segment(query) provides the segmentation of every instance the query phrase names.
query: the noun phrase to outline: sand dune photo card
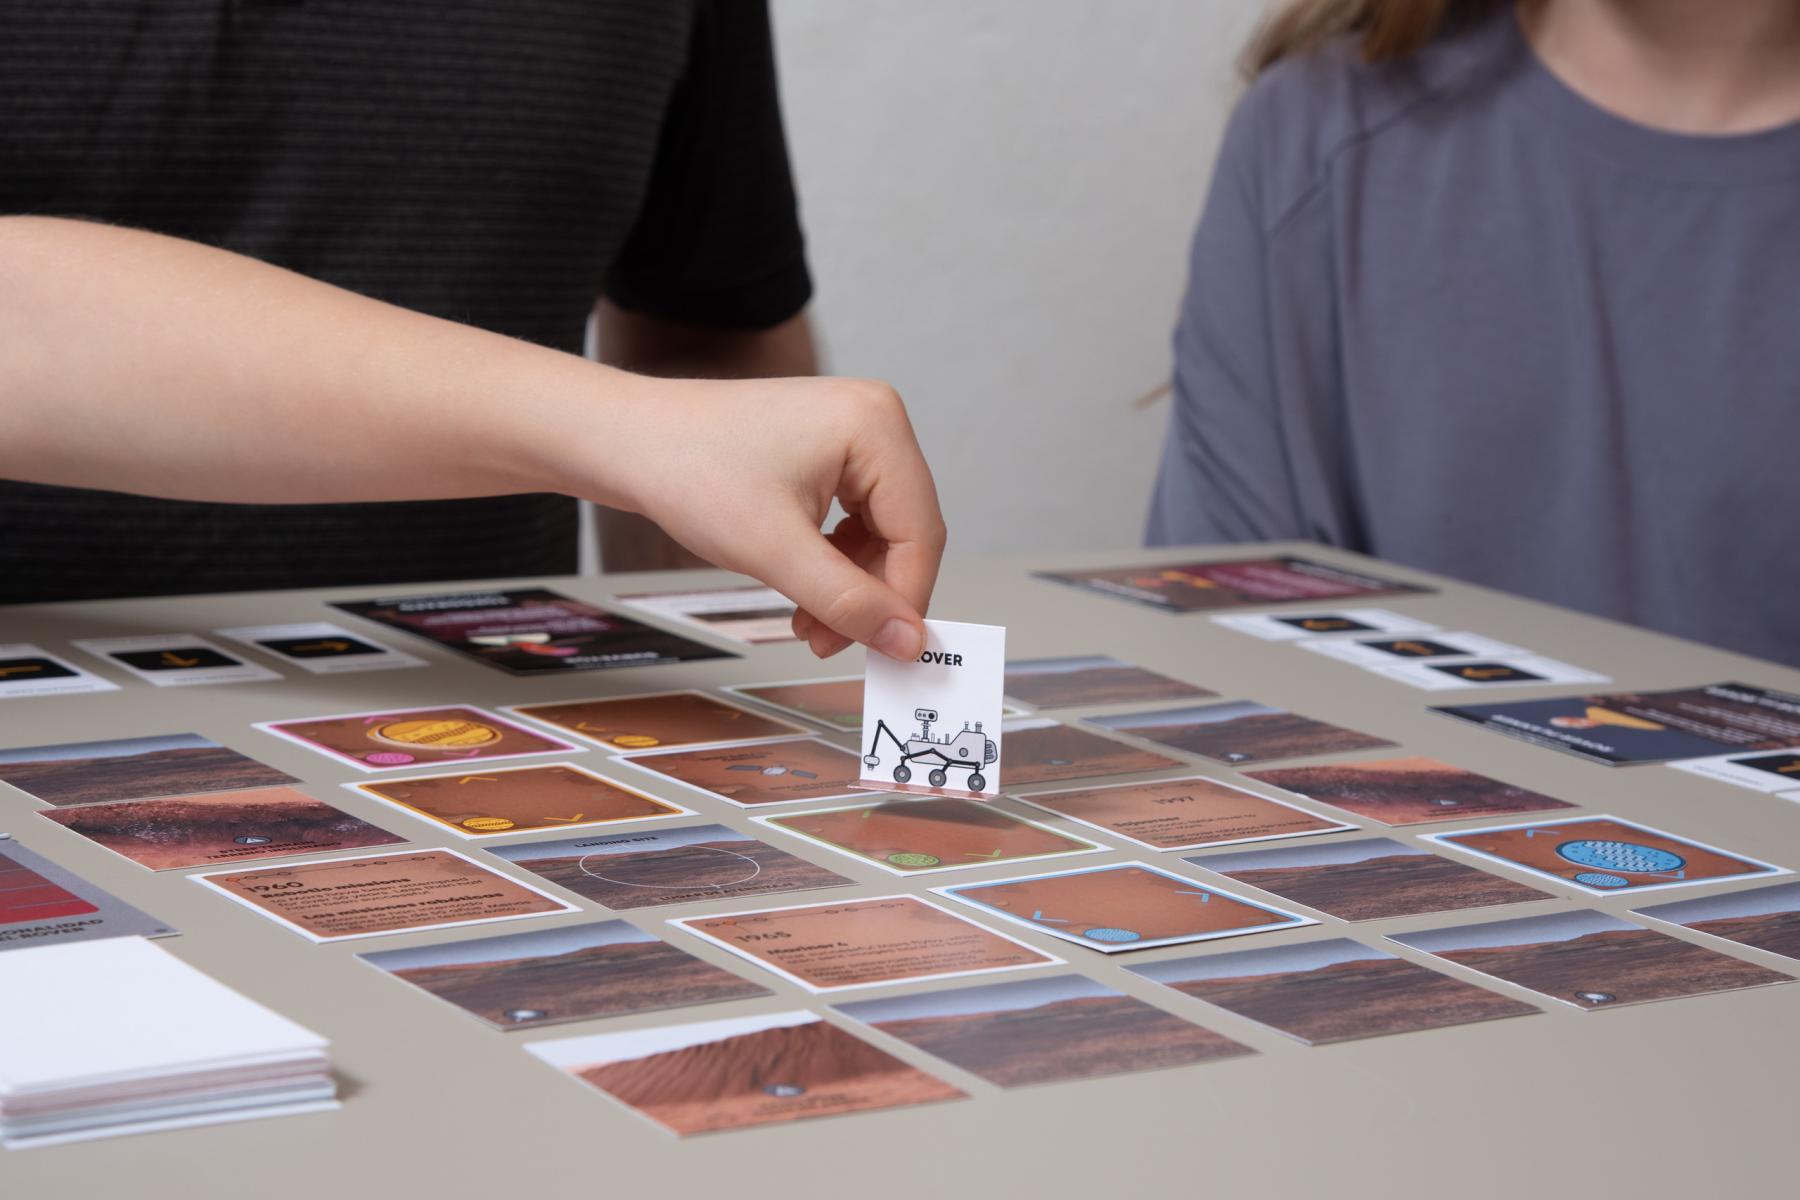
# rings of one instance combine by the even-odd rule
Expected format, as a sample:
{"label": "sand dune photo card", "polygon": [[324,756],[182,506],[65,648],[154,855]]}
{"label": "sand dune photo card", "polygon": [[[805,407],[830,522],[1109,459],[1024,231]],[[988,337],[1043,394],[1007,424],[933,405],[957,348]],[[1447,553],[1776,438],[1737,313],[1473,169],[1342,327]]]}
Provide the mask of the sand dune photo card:
{"label": "sand dune photo card", "polygon": [[1185,862],[1342,920],[1353,922],[1547,900],[1551,894],[1389,838],[1365,838],[1353,840],[1285,846],[1280,848],[1188,857]]}
{"label": "sand dune photo card", "polygon": [[1509,982],[1572,1007],[1590,1010],[1791,982],[1791,977],[1716,951],[1594,911],[1580,910],[1543,916],[1390,935],[1391,940],[1487,976]]}
{"label": "sand dune photo card", "polygon": [[702,825],[492,845],[489,852],[545,880],[616,911],[851,885],[853,881],[724,825]]}
{"label": "sand dune photo card", "polygon": [[1572,804],[1424,757],[1357,760],[1325,765],[1246,771],[1246,777],[1392,827],[1521,813],[1572,809]]}
{"label": "sand dune photo card", "polygon": [[727,686],[722,691],[839,731],[861,733],[863,713],[863,676],[856,675],[828,678]]}
{"label": "sand dune photo card", "polygon": [[1262,904],[1143,863],[1126,863],[932,889],[940,894],[977,910],[1105,954],[1316,924],[1313,919]]}
{"label": "sand dune photo card", "polygon": [[1185,765],[1178,760],[1077,727],[1045,718],[1018,718],[1004,721],[1003,733],[1006,750],[1005,785],[1013,787],[1167,770]]}
{"label": "sand dune photo card", "polygon": [[46,810],[38,814],[150,870],[166,870],[340,850],[402,844],[406,839],[287,786],[235,792],[223,792]]}
{"label": "sand dune photo card", "polygon": [[1213,1062],[1254,1054],[1249,1047],[1080,975],[1057,976],[835,1004],[834,1010],[1003,1088],[1009,1088]]}
{"label": "sand dune photo card", "polygon": [[1213,704],[1087,718],[1088,723],[1227,764],[1232,764],[1324,755],[1394,746],[1391,741],[1250,701],[1230,701]]}
{"label": "sand dune photo card", "polygon": [[477,1018],[493,1028],[509,1030],[766,996],[770,990],[697,958],[621,920],[556,926],[536,931],[359,954],[365,962]]}
{"label": "sand dune photo card", "polygon": [[1006,662],[1004,688],[1007,698],[1039,709],[1085,706],[1101,706],[1202,698],[1217,695],[1213,691],[1104,655],[1017,659]]}
{"label": "sand dune photo card", "polygon": [[1211,779],[1191,775],[1176,779],[1034,793],[1013,799],[1154,850],[1180,850],[1239,843],[1292,838],[1355,829],[1350,824],[1321,817],[1284,802]]}
{"label": "sand dune photo card", "polygon": [[1058,964],[1063,961],[916,896],[896,895],[678,919],[669,922],[817,994],[884,983],[910,982],[1013,971]]}
{"label": "sand dune photo card", "polygon": [[1634,914],[1673,924],[1800,962],[1800,881],[1635,909]]}
{"label": "sand dune photo card", "polygon": [[531,1043],[526,1051],[577,1080],[609,1096],[669,1132],[683,1136],[963,1098],[966,1094],[809,1012],[795,1011]]}
{"label": "sand dune photo card", "polygon": [[692,811],[656,798],[572,763],[554,763],[528,766],[475,767],[463,772],[407,777],[390,777],[344,785],[353,791],[429,821],[464,838],[477,839],[530,831],[560,831],[587,826],[690,816]]}
{"label": "sand dune photo card", "polygon": [[0,780],[46,804],[64,806],[274,787],[300,782],[292,776],[194,733],[175,734],[0,750]]}
{"label": "sand dune photo card", "polygon": [[866,798],[867,792],[855,786],[863,764],[856,754],[816,737],[798,737],[756,744],[628,753],[616,760],[676,782],[696,792],[744,808],[809,800]]}
{"label": "sand dune photo card", "polygon": [[1435,1029],[1540,1012],[1538,1007],[1460,980],[1352,940],[1341,938],[1155,962],[1127,967],[1134,974],[1229,1011],[1311,1046]]}
{"label": "sand dune photo card", "polygon": [[752,818],[760,823],[856,858],[891,874],[911,875],[993,865],[997,863],[1095,853],[1105,848],[1014,815],[985,802],[954,797],[888,799],[874,804]]}

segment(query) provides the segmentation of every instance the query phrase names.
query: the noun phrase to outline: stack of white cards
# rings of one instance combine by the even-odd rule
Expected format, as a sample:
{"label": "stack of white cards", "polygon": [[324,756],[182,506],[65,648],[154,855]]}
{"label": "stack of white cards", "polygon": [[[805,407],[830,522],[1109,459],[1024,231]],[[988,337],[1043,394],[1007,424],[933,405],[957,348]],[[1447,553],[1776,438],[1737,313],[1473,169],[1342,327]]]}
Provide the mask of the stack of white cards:
{"label": "stack of white cards", "polygon": [[123,937],[14,950],[0,955],[0,1144],[10,1149],[310,1111],[337,1106],[325,1040],[217,982],[142,938]]}

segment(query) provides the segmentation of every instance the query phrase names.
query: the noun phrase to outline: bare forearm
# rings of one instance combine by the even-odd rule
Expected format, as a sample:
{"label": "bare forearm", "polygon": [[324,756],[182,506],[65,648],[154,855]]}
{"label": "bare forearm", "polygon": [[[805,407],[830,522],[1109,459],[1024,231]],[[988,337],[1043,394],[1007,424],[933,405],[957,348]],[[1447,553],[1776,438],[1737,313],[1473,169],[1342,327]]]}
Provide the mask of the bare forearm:
{"label": "bare forearm", "polygon": [[242,256],[137,231],[54,219],[0,218],[0,477],[203,500],[295,502],[421,499],[539,490],[552,485],[532,441],[554,439],[572,410],[603,416],[609,391],[630,389],[631,377],[568,355],[378,302]]}

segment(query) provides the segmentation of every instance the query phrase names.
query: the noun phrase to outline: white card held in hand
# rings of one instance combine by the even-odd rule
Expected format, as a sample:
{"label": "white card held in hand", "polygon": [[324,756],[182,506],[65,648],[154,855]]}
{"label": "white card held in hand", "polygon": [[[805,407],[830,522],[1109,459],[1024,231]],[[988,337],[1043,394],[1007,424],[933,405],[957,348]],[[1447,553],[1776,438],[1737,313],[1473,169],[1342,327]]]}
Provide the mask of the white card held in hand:
{"label": "white card held in hand", "polygon": [[991,798],[999,792],[1005,646],[1004,627],[927,620],[925,649],[916,662],[904,662],[870,653],[865,683],[862,741],[864,753],[861,787]]}

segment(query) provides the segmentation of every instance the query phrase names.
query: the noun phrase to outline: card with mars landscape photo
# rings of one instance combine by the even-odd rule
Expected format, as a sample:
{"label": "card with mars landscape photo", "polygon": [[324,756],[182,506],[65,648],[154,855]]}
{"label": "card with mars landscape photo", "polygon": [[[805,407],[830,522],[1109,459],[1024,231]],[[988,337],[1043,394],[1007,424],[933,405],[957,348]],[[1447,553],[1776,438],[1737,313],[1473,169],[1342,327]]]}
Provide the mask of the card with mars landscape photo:
{"label": "card with mars landscape photo", "polygon": [[1389,826],[1400,826],[1574,808],[1569,803],[1424,757],[1406,757],[1242,772],[1246,777]]}
{"label": "card with mars landscape photo", "polygon": [[0,951],[122,936],[163,937],[178,933],[172,926],[129,905],[32,850],[10,836],[0,835]]}
{"label": "card with mars landscape photo", "polygon": [[1394,746],[1394,742],[1249,701],[1230,701],[1214,704],[1085,718],[1087,723],[1228,764],[1318,756]]}
{"label": "card with mars landscape photo", "polygon": [[1126,967],[1132,973],[1234,1013],[1309,1045],[1320,1045],[1455,1026],[1541,1012],[1537,1007],[1348,939],[1329,939],[1290,945],[1160,961]]}
{"label": "card with mars landscape photo", "polygon": [[989,803],[956,797],[892,799],[868,805],[757,817],[753,820],[861,860],[892,874],[910,875],[992,865],[1006,862],[1095,853],[1105,848],[1006,812]]}
{"label": "card with mars landscape photo", "polygon": [[254,727],[369,772],[578,751],[579,747],[524,727],[478,708],[458,705],[355,713],[256,723]]}
{"label": "card with mars landscape photo", "polygon": [[1003,722],[1006,751],[1006,786],[1015,787],[1166,770],[1186,765],[1164,755],[1047,718],[1017,718]]}
{"label": "card with mars landscape photo", "polygon": [[725,826],[708,824],[538,841],[509,842],[487,846],[489,852],[552,883],[616,911],[852,885],[853,881]]}
{"label": "card with mars landscape photo", "polygon": [[697,958],[622,920],[556,926],[531,932],[364,953],[358,956],[365,962],[452,1005],[496,1029],[509,1030],[767,996],[767,988]]}
{"label": "card with mars landscape photo", "polygon": [[842,732],[861,733],[863,713],[863,676],[855,675],[838,677],[726,686],[723,691]]}
{"label": "card with mars landscape photo", "polygon": [[274,787],[300,782],[294,777],[196,734],[186,733],[40,746],[0,750],[0,780],[45,804],[64,806]]}
{"label": "card with mars landscape photo", "polygon": [[868,792],[856,785],[863,764],[855,753],[815,737],[798,737],[770,742],[624,754],[615,759],[673,781],[693,791],[744,808],[809,800],[862,799]]}
{"label": "card with mars landscape photo", "polygon": [[477,839],[530,831],[559,831],[588,826],[691,816],[692,812],[567,762],[527,766],[477,767],[465,772],[411,777],[389,777],[342,786],[447,829],[464,838]]}
{"label": "card with mars landscape photo", "polygon": [[1576,1008],[1588,1010],[1715,993],[1793,981],[1786,975],[1595,911],[1579,910],[1543,916],[1390,935],[1390,940],[1494,978],[1503,980]]}
{"label": "card with mars landscape photo", "polygon": [[402,844],[408,840],[288,786],[89,805],[40,811],[40,815],[144,867],[158,871],[341,850]]}
{"label": "card with mars landscape photo", "polygon": [[1551,894],[1389,838],[1363,838],[1185,858],[1185,862],[1342,920],[1353,922],[1548,900]]}
{"label": "card with mars landscape photo", "polygon": [[1424,840],[1551,879],[1593,896],[1657,890],[1728,880],[1792,874],[1783,868],[1609,816],[1595,816],[1497,826],[1423,835]]}
{"label": "card with mars landscape photo", "polygon": [[1790,882],[1632,910],[1636,915],[1676,925],[1800,962],[1800,882]]}
{"label": "card with mars landscape photo", "polygon": [[1010,660],[1005,664],[1004,691],[1007,698],[1039,709],[1084,706],[1102,706],[1212,697],[1218,693],[1105,655]]}
{"label": "card with mars landscape photo", "polygon": [[1154,850],[1178,850],[1306,836],[1355,829],[1350,824],[1321,817],[1284,802],[1204,777],[1192,776],[1176,779],[1035,793],[1011,798]]}
{"label": "card with mars landscape photo", "polygon": [[812,732],[801,725],[741,706],[697,690],[687,690],[581,700],[550,702],[504,707],[501,711],[551,725],[562,732],[615,752],[663,749],[790,738]]}
{"label": "card with mars landscape photo", "polygon": [[987,914],[1108,954],[1317,924],[1316,920],[1265,905],[1141,863],[1133,862],[986,882],[942,887],[932,890]]}
{"label": "card with mars landscape photo", "polygon": [[958,915],[930,901],[915,896],[895,895],[837,902],[674,919],[670,922],[817,995],[878,984],[911,982],[1015,971],[1060,964],[1064,961]]}
{"label": "card with mars landscape photo", "polygon": [[967,1094],[807,1011],[795,1011],[537,1042],[525,1046],[530,1054],[610,1097],[669,1132],[682,1136],[962,1098]]}
{"label": "card with mars landscape photo", "polygon": [[1219,1061],[1255,1054],[1249,1047],[1077,974],[1050,977],[836,1004],[833,1010],[963,1069],[999,1087],[1009,1088]]}

